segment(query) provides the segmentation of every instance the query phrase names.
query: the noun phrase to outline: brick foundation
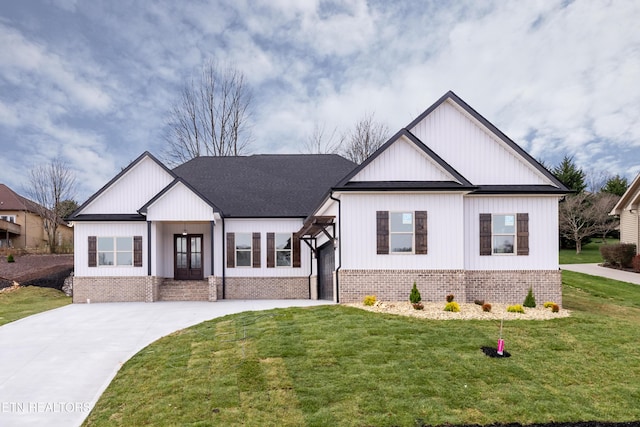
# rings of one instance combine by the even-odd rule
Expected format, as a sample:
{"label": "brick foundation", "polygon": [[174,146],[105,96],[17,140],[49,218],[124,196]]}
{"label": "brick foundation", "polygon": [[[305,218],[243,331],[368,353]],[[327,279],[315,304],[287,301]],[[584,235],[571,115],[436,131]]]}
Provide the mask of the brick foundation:
{"label": "brick foundation", "polygon": [[516,304],[522,303],[530,287],[532,287],[537,302],[551,301],[561,304],[562,300],[560,270],[496,271],[432,270],[339,270],[339,284],[340,302],[361,302],[365,295],[376,295],[379,300],[388,301],[406,301],[415,280],[424,302],[444,302],[447,294],[453,294],[458,302],[472,302],[476,299],[483,299],[488,302]]}
{"label": "brick foundation", "polygon": [[100,302],[152,302],[158,300],[159,290],[159,286],[163,279],[155,276],[121,277],[76,277],[73,278],[73,302],[75,303]]}
{"label": "brick foundation", "polygon": [[[244,277],[240,278],[232,277],[225,278],[225,299],[309,299],[309,282],[308,277]],[[218,295],[222,295],[221,282],[218,287]]]}

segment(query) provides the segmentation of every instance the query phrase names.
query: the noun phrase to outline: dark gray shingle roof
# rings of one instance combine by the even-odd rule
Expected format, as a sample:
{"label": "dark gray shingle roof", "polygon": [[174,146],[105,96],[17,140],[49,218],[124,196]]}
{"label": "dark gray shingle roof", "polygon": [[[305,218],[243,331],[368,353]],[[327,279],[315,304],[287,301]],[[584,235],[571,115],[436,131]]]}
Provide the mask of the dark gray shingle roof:
{"label": "dark gray shingle roof", "polygon": [[210,202],[218,206],[226,217],[306,217],[315,209],[329,189],[356,167],[354,163],[338,155],[314,155],[258,155],[234,157],[197,157],[175,168],[173,172],[188,183]]}

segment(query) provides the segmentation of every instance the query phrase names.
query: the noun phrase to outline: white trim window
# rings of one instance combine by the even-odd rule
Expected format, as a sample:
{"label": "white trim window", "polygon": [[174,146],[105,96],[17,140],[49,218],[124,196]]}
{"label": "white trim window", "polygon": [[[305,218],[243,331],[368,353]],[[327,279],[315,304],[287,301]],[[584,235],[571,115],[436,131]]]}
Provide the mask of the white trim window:
{"label": "white trim window", "polygon": [[16,216],[14,215],[0,215],[0,219],[11,223],[15,223],[16,221]]}
{"label": "white trim window", "polygon": [[292,233],[276,233],[275,236],[276,263],[276,267],[292,267]]}
{"label": "white trim window", "polygon": [[389,253],[399,253],[412,254],[414,251],[414,212],[389,212]]}
{"label": "white trim window", "polygon": [[235,262],[236,267],[252,267],[252,233],[235,233]]}
{"label": "white trim window", "polygon": [[515,255],[517,234],[516,223],[516,214],[492,214],[492,253],[496,255]]}
{"label": "white trim window", "polygon": [[133,262],[134,258],[133,253],[134,252],[133,237],[129,236],[130,237],[97,237],[97,256],[98,266],[133,266]]}

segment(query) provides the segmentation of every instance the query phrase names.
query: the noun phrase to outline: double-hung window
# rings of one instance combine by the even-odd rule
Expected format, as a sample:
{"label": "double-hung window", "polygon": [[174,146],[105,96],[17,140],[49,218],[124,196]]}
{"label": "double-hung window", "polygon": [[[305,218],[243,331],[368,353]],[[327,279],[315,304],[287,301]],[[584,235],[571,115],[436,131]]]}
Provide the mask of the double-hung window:
{"label": "double-hung window", "polygon": [[516,242],[516,214],[494,214],[492,217],[492,250],[493,254],[515,254]]}
{"label": "double-hung window", "polygon": [[235,233],[235,251],[236,267],[252,267],[252,233]]}
{"label": "double-hung window", "polygon": [[14,215],[2,215],[1,214],[0,219],[4,220],[8,222],[15,223],[16,219],[16,216]]}
{"label": "double-hung window", "polygon": [[414,249],[414,212],[390,212],[389,217],[390,225],[389,229],[390,247],[390,253],[413,253]]}
{"label": "double-hung window", "polygon": [[97,237],[97,244],[98,266],[133,266],[133,237]]}
{"label": "double-hung window", "polygon": [[275,236],[276,264],[277,267],[291,267],[292,263],[292,233],[276,233]]}

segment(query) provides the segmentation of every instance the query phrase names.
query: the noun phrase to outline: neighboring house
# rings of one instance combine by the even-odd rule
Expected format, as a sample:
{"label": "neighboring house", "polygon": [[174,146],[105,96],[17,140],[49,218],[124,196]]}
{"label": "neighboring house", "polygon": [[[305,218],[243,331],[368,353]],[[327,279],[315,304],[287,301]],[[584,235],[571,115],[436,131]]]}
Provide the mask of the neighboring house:
{"label": "neighboring house", "polygon": [[146,151],[72,214],[75,230],[74,301],[155,301],[177,289],[184,299],[318,298],[344,302],[360,301],[370,293],[386,301],[406,300],[415,281],[425,301],[443,301],[450,292],[461,302],[480,300],[521,304],[530,286],[539,300],[561,302],[561,277],[558,264],[558,199],[569,191],[533,158],[453,93],[449,92],[358,166],[336,155],[258,155],[243,157],[199,157],[171,170]]}
{"label": "neighboring house", "polygon": [[640,173],[631,184],[610,213],[610,215],[619,215],[620,219],[620,243],[632,243],[636,245],[636,253],[640,253],[640,214],[638,210],[640,207]]}
{"label": "neighboring house", "polygon": [[[49,245],[48,238],[43,226],[43,221],[39,213],[39,205],[32,201],[19,195],[4,184],[0,184],[0,247],[19,249],[36,252],[48,251]],[[58,246],[66,250],[71,251],[73,243],[73,229],[65,224],[60,224],[57,232]]]}

